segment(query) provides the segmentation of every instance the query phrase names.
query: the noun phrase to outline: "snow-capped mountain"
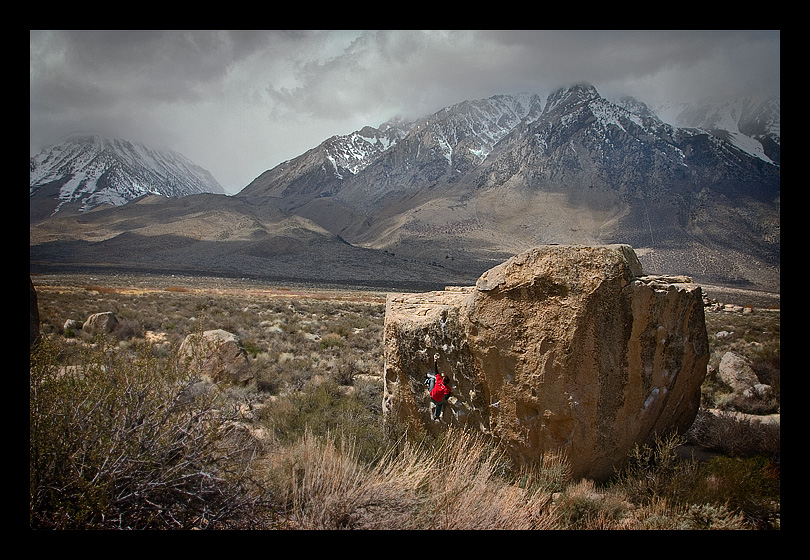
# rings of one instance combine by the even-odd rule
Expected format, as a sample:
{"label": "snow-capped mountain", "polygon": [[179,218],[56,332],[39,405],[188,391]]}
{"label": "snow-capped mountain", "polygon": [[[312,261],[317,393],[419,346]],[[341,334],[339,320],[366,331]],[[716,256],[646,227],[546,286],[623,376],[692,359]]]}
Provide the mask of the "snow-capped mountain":
{"label": "snow-capped mountain", "polygon": [[[305,153],[264,172],[234,197],[209,197],[204,203],[221,209],[220,218],[199,221],[199,211],[174,198],[154,205],[150,200],[84,214],[81,221],[56,218],[38,230],[37,242],[31,245],[32,260],[51,261],[68,251],[74,262],[125,262],[149,269],[173,246],[170,266],[187,270],[209,271],[215,251],[217,269],[257,276],[280,273],[279,255],[283,255],[286,273],[309,279],[374,282],[418,281],[442,284],[473,282],[484,270],[529,247],[551,243],[628,243],[635,248],[647,273],[691,275],[698,281],[778,291],[780,259],[780,186],[778,102],[742,105],[731,125],[710,112],[694,113],[689,126],[679,126],[636,99],[607,100],[588,84],[555,90],[546,100],[536,95],[506,95],[458,103],[413,122],[394,121],[328,139]],[[292,231],[302,225],[309,234],[283,237],[278,231]],[[76,180],[73,173],[51,183],[59,187]],[[189,228],[203,228],[205,235],[195,239]],[[149,229],[149,217],[161,227]],[[228,200],[228,212],[222,211],[222,200]],[[103,228],[106,240],[95,242]]]}
{"label": "snow-capped mountain", "polygon": [[[297,213],[354,244],[411,255],[414,261],[427,260],[437,252],[458,262],[490,254],[500,257],[543,243],[629,243],[640,249],[650,272],[689,272],[734,281],[747,275],[740,271],[755,262],[760,271],[779,269],[779,160],[766,154],[767,141],[778,148],[779,136],[743,123],[762,123],[751,108],[731,131],[693,126],[681,128],[663,121],[644,103],[628,97],[615,103],[603,98],[593,86],[583,84],[554,91],[544,103],[538,96],[501,96],[456,104],[413,123],[400,139],[381,151],[366,151],[361,164],[350,169],[332,164],[335,138],[303,155],[263,174],[235,196]],[[720,256],[729,252],[742,256],[738,260]]]}
{"label": "snow-capped mountain", "polygon": [[497,143],[521,122],[529,122],[539,114],[543,100],[537,95],[526,94],[514,96],[501,95],[482,100],[462,102],[414,122],[390,121],[376,129],[370,126],[348,135],[333,137],[298,157],[283,163],[259,176],[238,194],[244,197],[271,197],[284,199],[287,209],[316,198],[331,197],[357,176],[363,175],[365,183],[374,184],[360,196],[379,198],[403,185],[435,180],[437,176],[449,173],[459,176],[481,163]]}
{"label": "snow-capped mountain", "polygon": [[42,151],[30,160],[30,197],[56,199],[55,212],[65,203],[79,202],[82,212],[103,204],[121,205],[146,194],[156,194],[172,197],[203,193],[227,194],[223,188],[210,173],[175,151],[167,150],[155,150],[143,145],[119,139],[111,139],[93,135],[73,135],[56,145]]}

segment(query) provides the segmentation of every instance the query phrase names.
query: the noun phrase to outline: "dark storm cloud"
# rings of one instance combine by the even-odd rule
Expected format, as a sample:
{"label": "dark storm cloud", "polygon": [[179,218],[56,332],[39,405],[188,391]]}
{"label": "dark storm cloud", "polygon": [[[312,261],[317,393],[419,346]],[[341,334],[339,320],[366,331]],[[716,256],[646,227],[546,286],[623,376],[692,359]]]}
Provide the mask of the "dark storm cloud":
{"label": "dark storm cloud", "polygon": [[755,88],[760,92],[779,92],[779,32],[733,31],[455,31],[449,32],[409,30],[405,31],[371,31],[360,34],[342,53],[328,60],[307,61],[296,68],[296,85],[284,88],[266,88],[276,107],[317,116],[345,116],[384,107],[399,107],[416,115],[467,99],[521,91],[546,93],[561,86],[584,81],[594,84],[606,93],[632,93],[673,100],[686,100],[717,95],[741,94]]}
{"label": "dark storm cloud", "polygon": [[210,31],[201,32],[181,31],[78,31],[74,32],[31,32],[31,68],[32,96],[45,107],[108,104],[115,100],[170,103],[195,100],[216,90],[232,64],[251,53],[262,44],[265,36],[245,32],[233,33]]}
{"label": "dark storm cloud", "polygon": [[689,100],[714,95],[779,92],[779,31],[435,31],[228,31],[31,31],[30,36],[30,110],[32,151],[74,130],[100,133],[174,147],[208,169],[232,192],[240,189],[265,170],[312,147],[334,134],[346,134],[365,125],[376,126],[396,115],[416,118],[461,101],[503,93],[534,92],[544,95],[561,86],[583,81],[591,82],[604,96],[630,94],[648,103]]}

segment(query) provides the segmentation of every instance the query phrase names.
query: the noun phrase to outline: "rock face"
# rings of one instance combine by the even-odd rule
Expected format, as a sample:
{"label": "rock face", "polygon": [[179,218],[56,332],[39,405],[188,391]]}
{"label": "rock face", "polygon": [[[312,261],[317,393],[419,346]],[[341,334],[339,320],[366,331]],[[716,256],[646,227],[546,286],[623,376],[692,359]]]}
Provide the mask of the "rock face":
{"label": "rock face", "polygon": [[185,338],[180,347],[179,352],[181,359],[186,360],[189,367],[199,369],[200,376],[205,380],[215,382],[223,381],[238,384],[247,384],[253,377],[246,354],[237,336],[224,330],[218,329],[189,335]]}
{"label": "rock face", "polygon": [[[518,460],[530,462],[549,452],[562,451],[567,455],[574,475],[599,479],[609,476],[636,443],[647,443],[656,433],[687,429],[695,419],[709,356],[701,289],[685,277],[645,276],[634,250],[628,245],[590,246],[550,245],[524,252],[482,274],[475,286],[421,294],[390,294],[386,302],[384,395],[383,406],[387,419],[436,431],[444,424],[470,426],[494,437]],[[442,422],[436,426],[430,419],[431,405],[423,381],[436,352],[440,353],[439,370],[450,377],[453,396],[444,409]]]}

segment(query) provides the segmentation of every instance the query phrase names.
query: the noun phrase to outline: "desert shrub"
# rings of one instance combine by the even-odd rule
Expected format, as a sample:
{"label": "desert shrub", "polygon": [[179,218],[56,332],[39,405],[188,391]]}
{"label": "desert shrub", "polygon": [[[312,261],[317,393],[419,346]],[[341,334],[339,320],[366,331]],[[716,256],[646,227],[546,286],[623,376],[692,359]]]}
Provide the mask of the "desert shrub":
{"label": "desert shrub", "polygon": [[264,472],[265,485],[276,498],[276,509],[282,513],[278,527],[297,529],[403,529],[411,526],[411,513],[419,502],[417,487],[422,474],[412,460],[389,456],[375,467],[371,467],[358,460],[353,440],[342,437],[318,437],[306,430],[300,438],[284,447],[280,452],[269,455]]}
{"label": "desert shrub", "polygon": [[740,512],[749,526],[756,529],[770,529],[779,528],[780,520],[780,479],[778,466],[764,456],[746,458],[718,456],[705,463],[702,469],[703,475],[694,488],[690,497],[693,503],[708,504],[716,506],[725,506],[728,510]]}
{"label": "desert shrub", "polygon": [[274,362],[266,352],[260,352],[249,363],[252,371],[256,380],[257,389],[261,392],[269,394],[277,394],[280,390],[282,386],[282,381],[274,365]]}
{"label": "desert shrub", "polygon": [[120,341],[129,340],[136,337],[143,337],[143,330],[139,322],[133,319],[119,319],[119,321],[112,333],[114,337]]}
{"label": "desert shrub", "polygon": [[718,416],[703,410],[699,410],[695,420],[686,435],[689,441],[701,446],[732,457],[749,457],[757,455],[766,455],[777,461],[780,454],[780,425],[756,422],[746,418],[741,418],[732,413],[721,412]]}
{"label": "desert shrub", "polygon": [[780,412],[780,401],[777,393],[772,393],[762,396],[757,394],[749,395],[741,394],[733,392],[718,395],[715,402],[716,408],[727,411],[738,411],[746,414],[761,415],[774,414]]}
{"label": "desert shrub", "polygon": [[636,523],[650,529],[658,523],[662,529],[778,528],[780,506],[778,465],[763,457],[737,458],[718,456],[704,463],[691,459],[679,458],[675,448],[685,440],[681,436],[673,435],[665,437],[656,437],[652,445],[636,446],[629,455],[629,461],[612,484],[613,489],[621,490],[628,499],[642,508],[633,515]]}
{"label": "desert shrub", "polygon": [[726,504],[710,503],[691,504],[681,509],[676,518],[676,526],[671,528],[686,530],[746,530],[751,528],[742,513],[733,511]]}
{"label": "desert shrub", "polygon": [[289,391],[297,392],[305,389],[309,384],[314,374],[312,361],[309,356],[298,356],[292,353],[284,353],[279,356],[277,361],[274,365],[275,373],[284,392]]}
{"label": "desert shrub", "polygon": [[355,376],[361,373],[365,373],[363,366],[358,354],[352,349],[348,349],[342,352],[327,362],[328,374],[338,385],[348,386],[353,384]]}
{"label": "desert shrub", "polygon": [[386,437],[379,411],[379,407],[375,408],[364,397],[365,393],[342,391],[334,381],[328,379],[316,385],[309,384],[304,386],[303,390],[278,398],[262,410],[259,423],[270,429],[278,440],[285,444],[292,443],[310,432],[318,436],[323,436],[329,433],[342,436],[356,442],[358,457],[365,462],[371,462],[379,458],[385,448]]}
{"label": "desert shrub", "polygon": [[551,513],[551,494],[538,487],[526,488],[521,486],[521,477],[512,476],[512,466],[505,454],[483,436],[466,430],[451,429],[441,435],[436,444],[429,448],[420,463],[425,476],[419,487],[423,497],[422,505],[414,514],[414,522],[422,529],[434,528],[467,530],[472,529],[531,529],[552,528],[555,520]]}
{"label": "desert shrub", "polygon": [[262,352],[262,348],[258,345],[252,340],[242,339],[242,346],[246,353],[250,355],[254,358],[261,352]]}
{"label": "desert shrub", "polygon": [[182,293],[187,292],[190,290],[188,288],[181,286],[170,286],[165,288],[165,291],[170,292],[180,292]]}
{"label": "desert shrub", "polygon": [[86,286],[83,288],[89,292],[95,292],[99,294],[114,294],[118,292],[117,288],[108,286],[91,285],[93,286]]}
{"label": "desert shrub", "polygon": [[520,487],[530,492],[541,491],[551,494],[561,492],[572,482],[570,465],[562,453],[548,452],[541,459],[532,464],[520,466],[515,475]]}
{"label": "desert shrub", "polygon": [[323,350],[331,350],[343,348],[346,345],[341,334],[332,332],[321,338],[320,345]]}
{"label": "desert shrub", "polygon": [[623,522],[621,528],[637,530],[745,530],[750,529],[741,513],[731,511],[727,506],[720,504],[671,504],[665,499],[657,499],[650,503],[638,506],[633,510],[631,516]]}
{"label": "desert shrub", "polygon": [[674,433],[666,436],[655,435],[652,444],[635,445],[628,454],[627,462],[615,478],[614,486],[621,489],[636,504],[648,504],[657,499],[665,499],[671,503],[680,503],[688,493],[698,476],[698,466],[696,460],[680,458],[676,449],[685,442],[685,437]]}
{"label": "desert shrub", "polygon": [[256,451],[252,440],[239,432],[219,408],[219,390],[201,390],[197,379],[184,370],[173,366],[178,360],[157,360],[146,348],[134,358],[121,356],[103,339],[95,348],[85,347],[72,363],[65,363],[58,358],[67,355],[47,339],[30,354],[30,524],[32,528],[80,529],[85,528],[176,529],[243,526],[262,511],[260,494],[251,479],[251,459]]}
{"label": "desert shrub", "polygon": [[554,500],[554,512],[556,520],[557,528],[572,530],[598,530],[624,528],[630,522],[633,505],[620,490],[608,488],[597,488],[593,480],[583,479],[566,487]]}

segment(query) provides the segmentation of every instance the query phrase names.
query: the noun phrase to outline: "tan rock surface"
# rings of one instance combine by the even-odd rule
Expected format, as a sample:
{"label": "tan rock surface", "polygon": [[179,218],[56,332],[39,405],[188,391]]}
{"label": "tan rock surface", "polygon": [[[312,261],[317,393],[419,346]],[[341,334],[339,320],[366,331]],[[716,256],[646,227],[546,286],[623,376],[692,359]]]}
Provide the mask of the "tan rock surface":
{"label": "tan rock surface", "polygon": [[244,384],[253,379],[246,353],[237,336],[224,330],[216,329],[188,335],[183,341],[179,350],[180,357],[192,368],[198,369],[201,378],[214,382],[222,381],[239,384]]}
{"label": "tan rock surface", "polygon": [[[385,329],[384,409],[388,418],[434,431],[447,424],[471,426],[499,440],[517,460],[533,461],[544,453],[562,450],[568,455],[575,476],[607,477],[635,443],[647,442],[654,433],[688,429],[696,414],[709,353],[700,287],[683,277],[645,277],[633,249],[625,245],[587,247],[554,245],[529,250],[484,273],[474,287],[419,294],[390,294],[387,299]],[[422,381],[436,351],[441,355],[440,370],[451,377],[453,395],[438,426],[429,421],[431,405]]]}
{"label": "tan rock surface", "polygon": [[113,312],[102,312],[90,315],[81,327],[83,331],[93,334],[108,334],[112,332],[118,324],[117,318]]}

